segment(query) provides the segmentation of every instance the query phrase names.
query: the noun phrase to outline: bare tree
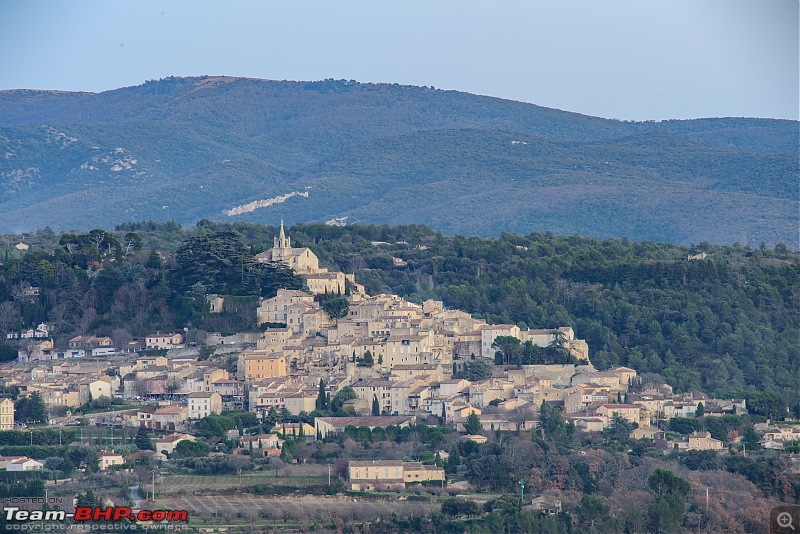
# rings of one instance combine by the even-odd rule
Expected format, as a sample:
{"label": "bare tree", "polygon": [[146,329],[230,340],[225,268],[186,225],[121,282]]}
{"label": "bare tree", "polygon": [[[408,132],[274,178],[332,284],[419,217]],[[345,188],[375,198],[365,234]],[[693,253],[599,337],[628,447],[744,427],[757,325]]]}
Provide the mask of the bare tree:
{"label": "bare tree", "polygon": [[186,333],[186,342],[189,343],[203,344],[208,334],[205,330],[190,328]]}
{"label": "bare tree", "polygon": [[19,327],[20,317],[18,307],[14,302],[7,301],[0,304],[0,328],[3,332],[16,331]]}
{"label": "bare tree", "polygon": [[73,321],[75,316],[74,311],[74,307],[64,300],[52,307],[48,314],[48,323],[52,331],[57,332],[64,332],[67,325]]}
{"label": "bare tree", "polygon": [[30,284],[24,281],[14,285],[11,289],[11,293],[13,298],[16,302],[20,302],[28,297],[25,296],[25,290],[30,287]]}
{"label": "bare tree", "polygon": [[278,475],[279,470],[285,466],[284,462],[278,457],[272,456],[268,460],[268,465],[269,469],[273,470],[274,468],[276,478]]}
{"label": "bare tree", "polygon": [[115,328],[112,332],[110,336],[118,348],[127,345],[133,338],[128,330],[121,328]]}
{"label": "bare tree", "polygon": [[520,407],[511,410],[507,412],[507,417],[509,421],[514,423],[516,427],[517,434],[519,434],[522,426],[524,422],[533,420],[533,410],[529,407]]}
{"label": "bare tree", "polygon": [[229,461],[232,467],[236,470],[238,475],[241,476],[241,473],[244,468],[252,462],[249,456],[239,455],[237,456],[233,456]]}
{"label": "bare tree", "polygon": [[150,391],[149,384],[146,380],[138,379],[134,382],[133,389],[137,395],[141,397],[145,397]]}
{"label": "bare tree", "polygon": [[173,394],[181,389],[181,381],[175,377],[170,377],[166,386],[166,391],[171,394]]}
{"label": "bare tree", "polygon": [[80,330],[82,334],[87,333],[97,318],[97,313],[95,308],[90,307],[85,309],[84,309],[80,323]]}
{"label": "bare tree", "polygon": [[138,465],[135,469],[135,473],[139,481],[140,487],[144,489],[151,489],[154,475],[158,470],[153,466]]}
{"label": "bare tree", "polygon": [[365,259],[361,254],[356,254],[351,257],[350,262],[350,272],[356,272],[362,270],[368,266]]}
{"label": "bare tree", "polygon": [[503,449],[502,456],[514,472],[516,476],[525,476],[536,460],[539,453],[539,449],[532,441],[525,439],[511,439]]}

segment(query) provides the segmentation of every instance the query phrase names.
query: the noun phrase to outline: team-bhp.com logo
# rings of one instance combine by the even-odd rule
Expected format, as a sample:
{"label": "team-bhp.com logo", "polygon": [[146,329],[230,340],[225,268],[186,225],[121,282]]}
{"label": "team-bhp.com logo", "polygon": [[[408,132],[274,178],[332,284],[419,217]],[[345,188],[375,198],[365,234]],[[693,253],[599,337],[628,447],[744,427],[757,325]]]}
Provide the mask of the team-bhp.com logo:
{"label": "team-bhp.com logo", "polygon": [[6,521],[65,521],[69,519],[79,522],[101,521],[108,522],[121,522],[125,521],[134,522],[188,522],[188,510],[133,510],[129,507],[99,507],[77,506],[74,513],[57,510],[40,511],[36,510],[32,511],[26,510],[16,507],[4,507],[4,513]]}

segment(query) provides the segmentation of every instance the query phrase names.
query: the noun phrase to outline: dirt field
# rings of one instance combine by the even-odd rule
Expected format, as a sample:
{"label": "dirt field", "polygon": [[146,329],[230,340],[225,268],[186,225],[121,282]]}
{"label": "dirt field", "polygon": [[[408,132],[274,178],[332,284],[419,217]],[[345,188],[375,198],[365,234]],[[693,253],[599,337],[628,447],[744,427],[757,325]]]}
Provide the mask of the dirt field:
{"label": "dirt field", "polygon": [[274,472],[270,473],[262,472],[238,476],[209,476],[169,475],[164,477],[162,482],[156,485],[156,495],[192,495],[196,493],[204,493],[250,487],[258,484],[272,485],[304,486],[314,484],[327,484],[327,471],[325,476],[301,475],[293,471],[292,474],[297,476],[283,476],[275,477]]}
{"label": "dirt field", "polygon": [[401,497],[383,500],[369,500],[343,496],[316,496],[270,497],[245,494],[234,494],[230,495],[202,496],[187,495],[158,497],[157,508],[189,510],[189,517],[202,518],[216,518],[220,520],[251,519],[302,521],[310,520],[327,521],[337,517],[347,521],[358,521],[369,520],[379,517],[389,519],[394,511],[399,517],[428,514],[439,510],[440,504],[435,501],[422,502],[418,501],[408,501]]}

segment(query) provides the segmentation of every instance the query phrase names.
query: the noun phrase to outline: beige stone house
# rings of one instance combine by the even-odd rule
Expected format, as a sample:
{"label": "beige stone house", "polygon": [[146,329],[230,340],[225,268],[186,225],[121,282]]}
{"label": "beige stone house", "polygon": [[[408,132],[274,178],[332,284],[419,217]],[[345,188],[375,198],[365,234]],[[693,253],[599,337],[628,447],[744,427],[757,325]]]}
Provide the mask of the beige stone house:
{"label": "beige stone house", "polygon": [[0,401],[0,431],[7,431],[14,430],[14,423],[15,407],[14,402],[10,399],[7,398]]}
{"label": "beige stone house", "polygon": [[188,415],[189,419],[199,419],[214,414],[220,414],[222,411],[222,398],[218,393],[210,392],[195,392],[187,395]]}
{"label": "beige stone house", "polygon": [[500,324],[495,325],[486,325],[479,328],[481,336],[481,356],[485,358],[494,358],[496,350],[492,345],[497,337],[504,336],[511,336],[520,339],[520,330],[516,325]]}
{"label": "beige stone house", "polygon": [[445,478],[444,469],[434,466],[424,465],[418,462],[405,462],[397,460],[372,460],[368,461],[350,461],[348,465],[348,472],[350,483],[350,489],[356,491],[371,491],[379,487],[396,488],[405,488],[405,484],[419,482],[440,481],[444,483]]}
{"label": "beige stone house", "polygon": [[156,350],[173,349],[182,346],[183,340],[183,335],[176,333],[170,333],[166,334],[157,334],[146,336],[146,349]]}
{"label": "beige stone house", "polygon": [[172,454],[179,443],[186,440],[193,441],[197,440],[194,436],[187,434],[171,434],[155,440],[155,447],[157,452]]}
{"label": "beige stone house", "polygon": [[712,438],[709,432],[694,432],[685,440],[673,442],[673,447],[677,450],[715,450],[719,451],[723,450],[724,446],[722,441]]}
{"label": "beige stone house", "polygon": [[267,322],[288,324],[288,308],[293,305],[303,303],[311,304],[314,300],[314,296],[304,291],[298,290],[293,290],[279,289],[275,297],[268,299],[262,301],[257,311],[257,320],[260,325]]}
{"label": "beige stone house", "polygon": [[139,426],[157,430],[176,430],[184,427],[189,415],[188,409],[184,406],[173,404],[168,404],[159,406],[153,405],[142,406],[137,412],[137,419]]}
{"label": "beige stone house", "polygon": [[55,359],[56,355],[54,349],[53,340],[44,340],[40,341],[31,341],[18,349],[18,361],[21,363],[28,363],[38,361],[43,361]]}
{"label": "beige stone house", "polygon": [[639,424],[640,418],[640,406],[629,404],[602,404],[595,409],[596,413],[607,417],[609,421],[611,421],[615,413],[633,423]]}
{"label": "beige stone house", "polygon": [[282,353],[278,352],[264,351],[255,350],[253,351],[245,351],[240,354],[239,359],[244,363],[241,367],[244,371],[244,378],[247,380],[259,380],[265,378],[283,377],[287,375],[286,357]]}
{"label": "beige stone house", "polygon": [[102,451],[99,455],[99,467],[101,470],[105,470],[115,465],[121,465],[124,463],[124,459],[122,455],[113,452],[107,451]]}

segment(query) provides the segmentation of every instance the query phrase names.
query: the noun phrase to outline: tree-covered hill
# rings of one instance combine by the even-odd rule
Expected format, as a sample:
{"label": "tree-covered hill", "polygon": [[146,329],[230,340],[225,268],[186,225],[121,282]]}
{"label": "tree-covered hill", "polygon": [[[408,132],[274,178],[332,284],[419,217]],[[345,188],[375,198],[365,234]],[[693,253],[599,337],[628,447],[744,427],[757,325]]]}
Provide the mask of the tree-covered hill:
{"label": "tree-covered hill", "polygon": [[[392,292],[419,301],[429,298],[442,299],[448,307],[466,310],[494,323],[513,323],[533,328],[572,326],[578,337],[588,340],[591,360],[599,368],[625,364],[642,373],[659,373],[678,390],[700,389],[723,397],[746,397],[754,412],[775,417],[785,414],[787,407],[800,417],[800,256],[780,245],[773,249],[701,244],[691,248],[662,243],[505,233],[500,238],[447,237],[424,226],[335,226],[298,224],[288,230],[295,244],[312,248],[324,265],[351,273],[373,293]],[[247,223],[223,224],[205,220],[189,231],[175,224],[138,223],[121,225],[116,231],[58,235],[48,230],[21,236],[2,236],[0,247],[0,328],[28,327],[46,319],[62,340],[77,333],[93,332],[121,339],[180,328],[233,331],[255,327],[251,296],[272,294],[280,286],[296,287],[297,281],[285,272],[254,266],[246,259],[271,246],[277,228]],[[203,294],[211,291],[238,295],[224,316],[212,318],[205,312]],[[29,284],[42,287],[42,295],[34,300],[22,296],[21,290]],[[21,240],[33,246],[24,254],[12,248]],[[704,260],[687,260],[690,254],[706,253]],[[169,259],[165,264],[152,250],[160,250]],[[398,268],[392,258],[402,258],[407,264]],[[103,264],[99,272],[89,264],[93,260]]]}
{"label": "tree-covered hill", "polygon": [[[0,230],[19,231],[49,226],[58,229],[105,227],[145,219],[192,224],[202,218],[273,223],[283,216],[289,223],[339,218],[368,223],[424,223],[444,232],[487,236],[510,230],[525,234],[533,230],[592,236],[660,240],[684,244],[703,241],[723,244],[772,245],[782,242],[797,249],[798,123],[794,121],[731,118],[636,123],[601,119],[522,103],[431,88],[343,81],[293,82],[216,77],[170,78],[98,94],[45,91],[0,91]],[[231,216],[227,211],[248,203],[304,192],[284,201]]]}

